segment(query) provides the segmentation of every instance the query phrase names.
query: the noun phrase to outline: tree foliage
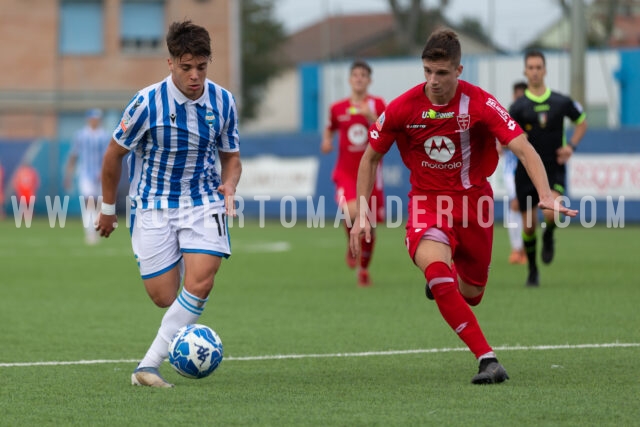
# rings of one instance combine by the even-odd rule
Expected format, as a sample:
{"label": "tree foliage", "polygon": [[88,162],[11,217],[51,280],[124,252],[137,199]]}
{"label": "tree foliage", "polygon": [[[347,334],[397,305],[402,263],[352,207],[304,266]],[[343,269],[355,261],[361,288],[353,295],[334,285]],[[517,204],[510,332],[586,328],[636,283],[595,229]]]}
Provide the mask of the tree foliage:
{"label": "tree foliage", "polygon": [[285,39],[285,33],[282,24],[273,17],[274,0],[241,0],[241,4],[242,70],[242,92],[240,110],[240,118],[247,119],[256,117],[259,105],[267,83],[283,69],[284,63],[279,53],[281,46]]}
{"label": "tree foliage", "polygon": [[449,4],[449,0],[439,0],[438,6],[432,7],[423,7],[423,0],[388,0],[390,8],[395,18],[395,26],[398,49],[404,54],[410,54],[417,49],[421,48],[429,34],[435,29],[437,25],[445,21],[443,17],[443,12]]}
{"label": "tree foliage", "polygon": [[472,37],[476,40],[486,44],[491,44],[492,42],[490,36],[486,33],[485,29],[480,21],[476,18],[464,17],[461,22],[458,26],[459,30]]}

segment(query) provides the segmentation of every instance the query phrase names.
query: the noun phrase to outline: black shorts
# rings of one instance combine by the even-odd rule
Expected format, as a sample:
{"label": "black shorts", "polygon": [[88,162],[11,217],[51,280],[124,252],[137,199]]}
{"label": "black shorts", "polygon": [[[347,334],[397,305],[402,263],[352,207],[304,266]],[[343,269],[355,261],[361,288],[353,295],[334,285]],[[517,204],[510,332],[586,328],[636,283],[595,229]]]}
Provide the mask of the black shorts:
{"label": "black shorts", "polygon": [[[519,161],[515,175],[515,180],[516,194],[520,212],[525,212],[531,208],[537,207],[540,200],[537,192],[523,165]],[[545,169],[547,174],[550,188],[561,195],[565,195],[566,183],[566,166],[558,164],[554,162],[544,162]]]}

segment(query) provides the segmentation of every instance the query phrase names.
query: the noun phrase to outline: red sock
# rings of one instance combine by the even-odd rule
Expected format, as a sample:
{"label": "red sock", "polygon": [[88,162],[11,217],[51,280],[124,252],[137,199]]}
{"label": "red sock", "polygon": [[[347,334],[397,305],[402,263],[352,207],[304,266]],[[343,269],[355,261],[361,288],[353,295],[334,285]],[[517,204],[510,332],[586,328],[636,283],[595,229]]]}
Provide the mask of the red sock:
{"label": "red sock", "polygon": [[458,289],[458,283],[451,270],[444,262],[434,262],[429,265],[425,272],[425,277],[428,283],[432,285],[431,290],[442,316],[449,325],[474,354],[477,359],[482,355],[492,351],[492,350],[485,338],[474,314],[461,295]]}
{"label": "red sock", "polygon": [[364,235],[361,239],[360,267],[363,269],[367,269],[371,260],[375,243],[375,234],[372,229],[371,236],[371,241],[367,243]]}

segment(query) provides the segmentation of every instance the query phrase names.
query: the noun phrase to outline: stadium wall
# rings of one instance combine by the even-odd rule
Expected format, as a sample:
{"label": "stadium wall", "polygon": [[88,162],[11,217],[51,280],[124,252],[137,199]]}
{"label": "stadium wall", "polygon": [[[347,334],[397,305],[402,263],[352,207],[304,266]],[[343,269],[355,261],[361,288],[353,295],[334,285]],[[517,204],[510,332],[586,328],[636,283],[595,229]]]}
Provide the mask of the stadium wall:
{"label": "stadium wall", "polygon": [[[287,224],[317,222],[323,217],[325,226],[333,225],[340,215],[335,200],[331,174],[336,157],[335,152],[325,156],[319,153],[320,135],[314,132],[242,137],[243,176],[237,192],[242,201],[242,212],[249,217],[261,216],[280,219]],[[593,222],[619,221],[621,214],[625,222],[640,222],[640,127],[616,130],[590,130],[580,145],[580,149],[569,163],[568,180],[569,205],[582,211],[579,220],[586,224]],[[14,213],[11,197],[10,178],[18,165],[26,163],[34,166],[40,174],[41,184],[36,196],[35,213],[42,215],[48,212],[47,198],[68,196],[68,215],[80,215],[79,195],[64,193],[59,171],[63,169],[70,147],[69,142],[55,143],[44,141],[1,141],[0,146],[0,158],[5,170],[5,211],[10,218]],[[384,159],[383,169],[389,221],[396,223],[406,218],[406,197],[409,190],[409,175],[394,147]],[[491,179],[495,194],[495,216],[499,221],[503,218],[505,194],[500,166]],[[119,212],[126,210],[127,179],[123,175],[119,192]]]}

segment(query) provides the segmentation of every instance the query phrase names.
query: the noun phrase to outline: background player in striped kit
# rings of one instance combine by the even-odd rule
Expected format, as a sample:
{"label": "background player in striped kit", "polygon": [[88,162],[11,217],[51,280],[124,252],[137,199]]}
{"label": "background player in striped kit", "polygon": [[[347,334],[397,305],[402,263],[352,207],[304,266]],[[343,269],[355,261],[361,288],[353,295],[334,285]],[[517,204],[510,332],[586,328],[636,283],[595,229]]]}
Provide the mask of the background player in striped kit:
{"label": "background player in striped kit", "polygon": [[[512,151],[498,143],[497,145],[500,152],[503,157],[503,180],[507,193],[509,206],[507,220],[509,226],[508,231],[511,249],[508,261],[512,264],[527,264],[527,258],[524,250],[522,234],[522,215],[520,212],[516,195],[515,182],[515,171],[517,166],[518,160]],[[515,82],[512,88],[512,93],[514,101],[524,95],[524,92],[527,87],[527,82]]]}
{"label": "background player in striped kit", "polygon": [[[336,163],[332,174],[332,178],[336,186],[336,201],[349,219],[345,224],[348,240],[350,229],[356,214],[356,186],[358,165],[367,145],[367,136],[369,127],[385,109],[384,99],[368,94],[368,88],[371,83],[371,67],[367,62],[360,60],[355,60],[350,67],[349,82],[351,93],[349,97],[335,102],[331,105],[327,125],[323,133],[321,152],[326,154],[332,151],[334,134],[338,132],[338,154]],[[371,241],[362,241],[362,250],[358,259],[353,256],[347,244],[347,249],[345,258],[348,266],[352,268],[358,267],[358,286],[371,286],[368,267],[372,257],[375,243],[375,234],[372,234]],[[377,173],[377,177],[369,204],[372,208],[377,221],[383,221],[385,214],[382,177],[382,168],[380,164]]]}
{"label": "background player in striped kit", "polygon": [[85,237],[85,242],[90,245],[98,244],[99,240],[94,223],[97,213],[94,208],[99,210],[98,197],[101,193],[101,173],[103,157],[110,140],[110,135],[102,126],[102,113],[100,109],[94,108],[86,112],[86,125],[75,133],[73,140],[71,151],[65,170],[64,185],[66,191],[71,192],[73,185],[73,174],[77,171],[79,193],[86,207],[85,214],[91,218],[83,218]]}
{"label": "background player in striped kit", "polygon": [[[105,155],[103,169],[103,202],[97,228],[103,237],[109,237],[116,227],[115,203],[122,158],[128,154],[132,211],[131,231],[132,245],[147,293],[158,307],[168,307],[155,339],[131,377],[131,384],[164,388],[173,386],[162,377],[158,369],[168,354],[169,341],[180,327],[197,322],[204,309],[222,260],[231,254],[226,217],[235,215],[234,198],[242,167],[240,162],[237,110],[232,94],[206,77],[211,55],[210,36],[206,29],[187,20],[171,24],[166,40],[170,56],[168,60],[170,75],[164,80],[140,90],[126,108]],[[220,175],[215,167],[216,157],[220,159]],[[179,289],[184,276],[184,286]]]}
{"label": "background player in striped kit", "polygon": [[[546,87],[544,78],[546,74],[546,61],[543,52],[534,50],[525,53],[525,74],[528,84],[525,95],[514,102],[510,109],[510,113],[527,134],[529,140],[543,161],[550,186],[555,198],[565,194],[566,184],[566,163],[574,152],[587,130],[586,116],[581,105],[567,96],[555,92]],[[523,165],[519,162],[516,169],[515,177],[516,191],[520,210],[523,214],[523,239],[528,261],[528,274],[525,286],[539,286],[539,274],[536,260],[537,254],[537,241],[536,230],[538,219],[538,194]],[[543,211],[544,222],[540,227],[544,229],[541,256],[543,263],[548,264],[552,262],[555,253],[554,232],[556,225],[553,211]],[[564,122],[566,116],[576,125],[570,141],[566,141]]]}

